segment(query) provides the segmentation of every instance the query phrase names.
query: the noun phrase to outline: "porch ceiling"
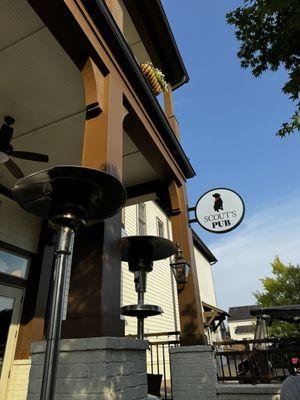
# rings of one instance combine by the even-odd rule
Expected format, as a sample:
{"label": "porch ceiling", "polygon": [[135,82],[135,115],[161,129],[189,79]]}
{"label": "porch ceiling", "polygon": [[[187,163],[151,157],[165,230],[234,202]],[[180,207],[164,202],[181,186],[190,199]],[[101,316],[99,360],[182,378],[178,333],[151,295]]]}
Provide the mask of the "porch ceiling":
{"label": "porch ceiling", "polygon": [[[85,118],[85,103],[83,83],[80,71],[31,7],[26,0],[1,0],[0,25],[0,125],[5,115],[10,115],[16,119],[15,128],[12,144],[16,150],[32,151],[47,154],[50,160],[48,164],[28,161],[19,159],[13,159],[26,175],[59,164],[81,165],[81,160]],[[139,149],[125,132],[124,137],[123,159],[124,183],[127,187],[136,185],[158,179],[158,175]],[[16,180],[10,173],[3,164],[0,164],[0,183],[10,189]]]}
{"label": "porch ceiling", "polygon": [[[50,160],[49,164],[39,163],[14,159],[25,175],[55,164],[79,164],[81,159],[82,143],[85,115],[85,104],[81,73],[32,9],[26,0],[3,0],[1,2],[0,29],[0,124],[6,115],[13,116],[16,120],[14,137],[12,143],[16,150],[23,150],[41,152],[49,155]],[[15,180],[4,166],[0,164],[0,183],[8,187],[12,186]]]}
{"label": "porch ceiling", "polygon": [[148,182],[158,178],[157,174],[148,161],[146,160],[141,152],[131,139],[129,137],[125,131],[124,133],[123,156],[123,182],[126,187],[134,186],[139,184]]}

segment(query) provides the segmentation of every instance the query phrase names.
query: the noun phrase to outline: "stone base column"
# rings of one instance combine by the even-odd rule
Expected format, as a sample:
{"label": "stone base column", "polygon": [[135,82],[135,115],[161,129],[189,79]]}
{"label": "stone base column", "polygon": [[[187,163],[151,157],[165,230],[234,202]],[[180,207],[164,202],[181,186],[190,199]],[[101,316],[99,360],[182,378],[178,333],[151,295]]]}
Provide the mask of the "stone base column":
{"label": "stone base column", "polygon": [[173,400],[216,400],[217,398],[216,388],[217,380],[217,376],[214,363],[212,346],[198,345],[196,346],[186,346],[170,349],[171,374],[172,380]]}
{"label": "stone base column", "polygon": [[[147,393],[146,350],[148,346],[148,341],[121,338],[104,337],[100,338],[70,339],[61,340],[59,364],[57,378],[55,400],[145,400]],[[40,393],[46,342],[32,343],[32,362],[27,400],[40,400]]]}

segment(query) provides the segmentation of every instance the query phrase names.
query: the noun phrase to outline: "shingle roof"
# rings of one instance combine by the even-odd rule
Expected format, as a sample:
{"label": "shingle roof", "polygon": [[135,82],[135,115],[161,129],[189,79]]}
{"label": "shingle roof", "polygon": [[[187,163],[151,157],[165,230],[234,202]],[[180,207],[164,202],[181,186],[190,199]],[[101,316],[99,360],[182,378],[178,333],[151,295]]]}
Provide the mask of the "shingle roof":
{"label": "shingle roof", "polygon": [[229,309],[229,314],[232,316],[227,319],[230,321],[238,320],[242,320],[253,319],[253,317],[250,313],[250,310],[255,308],[259,306],[255,305],[247,305],[249,306],[245,306],[231,307]]}

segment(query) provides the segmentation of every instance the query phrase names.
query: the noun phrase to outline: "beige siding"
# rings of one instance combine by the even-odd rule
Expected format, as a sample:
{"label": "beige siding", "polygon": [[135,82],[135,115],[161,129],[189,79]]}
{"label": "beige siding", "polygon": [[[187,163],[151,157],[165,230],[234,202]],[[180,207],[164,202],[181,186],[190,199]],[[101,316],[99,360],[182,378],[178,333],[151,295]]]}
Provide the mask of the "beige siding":
{"label": "beige siding", "polygon": [[30,370],[31,362],[30,360],[15,360],[13,363],[6,396],[6,400],[26,400],[29,380],[29,374]]}
{"label": "beige siding", "polygon": [[37,251],[40,231],[40,219],[34,217],[21,209],[19,205],[13,201],[5,197],[0,195],[0,240],[7,243],[11,244],[34,253]]}
{"label": "beige siding", "polygon": [[[173,280],[174,290],[172,284],[173,278],[169,264],[171,260],[165,259],[154,263],[154,267],[152,272],[148,274],[147,292],[145,296],[145,303],[161,306],[164,312],[162,316],[152,317],[145,320],[145,333],[173,331],[179,328],[178,317],[177,293],[174,293],[176,285]],[[155,202],[150,201],[146,203],[146,231],[147,235],[157,236],[157,217],[164,225],[164,237],[171,237],[169,222],[165,214]],[[134,287],[133,274],[129,272],[127,263],[122,263],[122,305],[137,304],[137,296]],[[137,235],[137,205],[126,207],[125,214],[125,229],[128,235]],[[135,318],[126,318],[126,334],[136,334],[136,322]],[[174,305],[177,311],[176,322],[175,324]]]}

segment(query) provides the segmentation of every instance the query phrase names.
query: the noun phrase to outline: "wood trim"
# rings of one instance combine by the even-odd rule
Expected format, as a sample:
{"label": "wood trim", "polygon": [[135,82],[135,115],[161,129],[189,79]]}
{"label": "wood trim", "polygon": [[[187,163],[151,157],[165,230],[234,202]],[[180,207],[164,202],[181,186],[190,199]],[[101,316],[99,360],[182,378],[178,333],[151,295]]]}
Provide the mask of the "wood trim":
{"label": "wood trim", "polygon": [[184,258],[188,261],[190,268],[188,279],[184,289],[178,293],[178,299],[180,319],[181,334],[180,339],[182,345],[187,345],[206,344],[202,307],[195,257],[191,230],[188,224],[186,190],[184,185],[178,187],[174,181],[169,187],[171,202],[173,209],[178,209],[181,213],[171,216],[171,220],[173,236],[173,241],[178,242],[183,252]]}
{"label": "wood trim", "polygon": [[206,318],[218,316],[220,314],[216,311],[204,311],[203,314],[204,317]]}
{"label": "wood trim", "polygon": [[[120,318],[121,251],[120,247],[121,229],[120,213],[94,226],[87,226],[75,239],[68,302],[67,318],[62,325],[62,338],[102,336],[124,336],[124,322]],[[123,128],[124,109],[123,102],[123,93],[119,83],[111,73],[104,77],[96,64],[89,58],[82,72],[85,89],[86,103],[92,99],[102,103],[103,112],[95,118],[86,121],[83,144],[82,165],[86,167],[105,170],[120,179],[122,178]]]}
{"label": "wood trim", "polygon": [[48,299],[48,295],[50,284],[54,254],[54,238],[55,232],[49,228],[47,222],[43,220],[41,231],[38,252],[32,259],[31,267],[29,271],[21,319],[17,346],[15,355],[15,359],[27,359],[30,355],[30,346],[32,342],[41,341],[44,337],[44,328]]}
{"label": "wood trim", "polygon": [[[90,55],[93,59],[104,76],[113,71],[106,59],[109,53],[110,61],[118,71],[118,79],[120,84],[123,79],[128,86],[127,93],[123,92],[128,99],[133,95],[136,99],[138,105],[144,107],[151,123],[155,125],[156,136],[160,137],[167,150],[175,160],[174,173],[177,167],[186,179],[195,176],[195,172],[174,133],[164,113],[152,92],[149,85],[141,72],[129,46],[106,5],[104,1],[96,1],[82,0],[83,7],[79,0],[54,1],[50,0],[27,0],[42,19],[59,42],[79,67],[82,68]],[[104,37],[105,42],[100,38],[98,32]],[[130,89],[134,88],[134,94]]]}

